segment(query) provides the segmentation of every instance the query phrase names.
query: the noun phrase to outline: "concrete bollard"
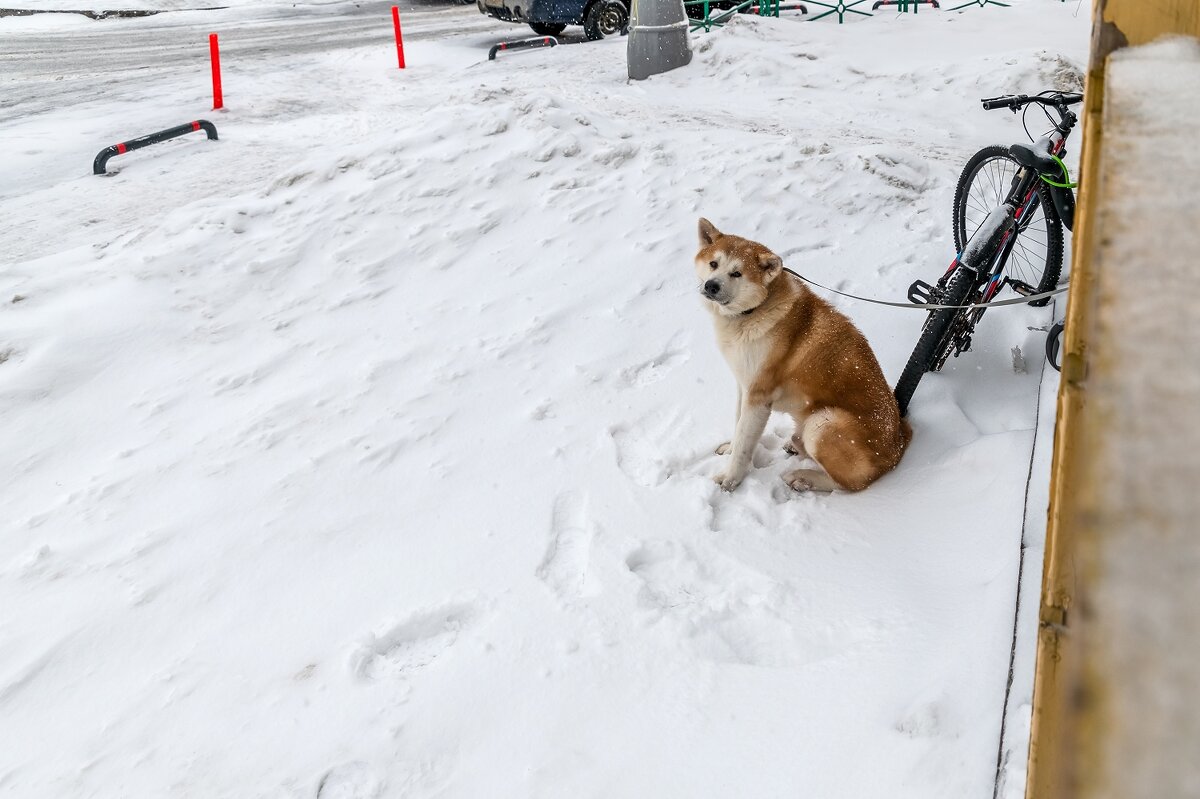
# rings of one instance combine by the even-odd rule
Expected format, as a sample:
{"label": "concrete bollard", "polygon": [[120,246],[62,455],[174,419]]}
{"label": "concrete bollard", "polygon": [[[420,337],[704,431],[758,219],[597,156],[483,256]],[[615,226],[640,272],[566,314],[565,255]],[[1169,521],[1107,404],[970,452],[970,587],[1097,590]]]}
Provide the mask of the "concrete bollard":
{"label": "concrete bollard", "polygon": [[627,47],[628,74],[631,79],[640,80],[689,64],[692,56],[688,35],[688,23],[682,0],[633,0]]}

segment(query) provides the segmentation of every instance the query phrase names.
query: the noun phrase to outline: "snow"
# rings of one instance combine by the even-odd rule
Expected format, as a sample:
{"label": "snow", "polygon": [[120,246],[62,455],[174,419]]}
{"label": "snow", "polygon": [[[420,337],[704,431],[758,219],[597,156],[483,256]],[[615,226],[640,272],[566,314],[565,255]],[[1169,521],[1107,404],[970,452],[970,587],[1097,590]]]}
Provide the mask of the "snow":
{"label": "snow", "polygon": [[[1038,365],[1049,308],[989,312],[970,352],[921,384],[912,402],[913,445],[896,471],[862,494],[799,495],[782,485],[789,420],[773,417],[744,486],[726,495],[710,480],[724,462],[711,451],[731,433],[735,388],[692,283],[697,217],[772,245],[792,268],[844,291],[897,299],[913,279],[935,277],[953,255],[948,212],[959,168],[979,146],[1023,138],[1017,119],[978,108],[978,97],[1074,86],[1086,50],[1087,16],[1054,1],[1009,8],[880,17],[846,25],[746,18],[695,40],[693,65],[640,83],[626,81],[623,39],[486,58],[487,48],[517,27],[412,42],[403,73],[387,44],[226,60],[224,112],[209,112],[203,61],[139,80],[130,72],[47,110],[0,121],[0,472],[8,477],[0,503],[0,790],[11,796],[532,797],[990,797],[1009,665],[1026,485],[1038,407],[1054,390]],[[914,345],[923,314],[833,300],[865,331],[892,382]],[[198,117],[214,120],[220,141],[190,136],[112,159],[106,178],[89,174],[101,147]],[[1028,374],[1013,373],[1012,347],[1026,354]],[[1037,572],[1041,552],[1027,551],[1024,579]],[[22,36],[20,20],[3,19],[0,34]],[[109,21],[139,31],[151,20]]]}

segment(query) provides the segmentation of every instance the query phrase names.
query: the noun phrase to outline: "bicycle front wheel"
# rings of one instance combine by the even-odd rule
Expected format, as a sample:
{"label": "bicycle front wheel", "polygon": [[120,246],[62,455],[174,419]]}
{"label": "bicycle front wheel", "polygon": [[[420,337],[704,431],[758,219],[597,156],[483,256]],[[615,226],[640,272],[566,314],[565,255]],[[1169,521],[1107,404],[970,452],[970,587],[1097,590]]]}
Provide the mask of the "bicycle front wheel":
{"label": "bicycle front wheel", "polygon": [[[1055,210],[1049,188],[1039,182],[1029,210],[1024,217],[1005,267],[1005,275],[1039,293],[1055,288],[1061,273],[1063,252],[1063,237],[1062,226]],[[1010,156],[1007,147],[993,145],[980,150],[968,161],[961,174],[956,189],[953,211],[953,228],[956,248],[959,253],[992,210],[1004,202],[1020,167]],[[1048,304],[1047,298],[1029,303],[1038,307]]]}
{"label": "bicycle front wheel", "polygon": [[[939,369],[948,355],[948,350],[952,343],[952,334],[956,319],[967,314],[969,309],[959,308],[936,309],[929,313],[916,346],[896,386],[894,393],[902,416],[906,415],[908,406],[915,389],[925,373]],[[958,268],[950,278],[938,304],[953,305],[964,305],[975,283],[975,274],[965,268]]]}

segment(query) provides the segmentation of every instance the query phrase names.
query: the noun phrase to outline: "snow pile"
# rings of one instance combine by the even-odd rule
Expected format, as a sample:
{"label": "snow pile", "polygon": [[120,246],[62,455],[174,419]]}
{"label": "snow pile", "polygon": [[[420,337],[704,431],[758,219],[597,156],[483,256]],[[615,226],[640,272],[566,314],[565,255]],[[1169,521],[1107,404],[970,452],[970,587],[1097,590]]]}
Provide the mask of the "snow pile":
{"label": "snow pile", "polygon": [[[696,217],[770,244],[797,270],[843,289],[891,299],[950,260],[949,203],[959,167],[978,146],[1022,137],[1011,117],[977,111],[978,95],[1036,90],[1043,50],[1067,38],[1067,64],[1083,53],[1087,24],[1051,2],[994,14],[900,17],[845,27],[745,19],[698,41],[694,65],[638,85],[626,82],[622,40],[481,61],[489,36],[413,45],[403,74],[376,48],[229,65],[219,143],[187,138],[112,160],[109,179],[86,174],[96,146],[166,126],[203,110],[204,86],[155,81],[4,127],[17,158],[0,166],[0,212],[8,245],[0,275],[0,464],[9,481],[0,501],[2,788],[13,796],[694,796],[955,797],[991,794],[1008,665],[1024,496],[1041,373],[1013,374],[1013,345],[1036,365],[1048,308],[988,314],[971,353],[922,385],[913,402],[914,443],[898,470],[861,495],[798,496],[781,484],[788,420],[773,419],[745,485],[730,496],[711,483],[732,424],[734,390],[692,283]],[[865,331],[893,381],[915,341],[922,315],[838,302]]]}

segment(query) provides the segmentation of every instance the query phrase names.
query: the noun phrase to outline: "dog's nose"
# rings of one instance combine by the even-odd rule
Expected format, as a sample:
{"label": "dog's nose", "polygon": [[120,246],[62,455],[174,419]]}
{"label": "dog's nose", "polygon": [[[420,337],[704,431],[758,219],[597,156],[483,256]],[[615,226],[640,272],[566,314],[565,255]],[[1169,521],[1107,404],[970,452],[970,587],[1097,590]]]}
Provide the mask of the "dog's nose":
{"label": "dog's nose", "polygon": [[709,296],[715,296],[720,290],[720,285],[718,281],[709,279],[704,285],[704,293]]}

